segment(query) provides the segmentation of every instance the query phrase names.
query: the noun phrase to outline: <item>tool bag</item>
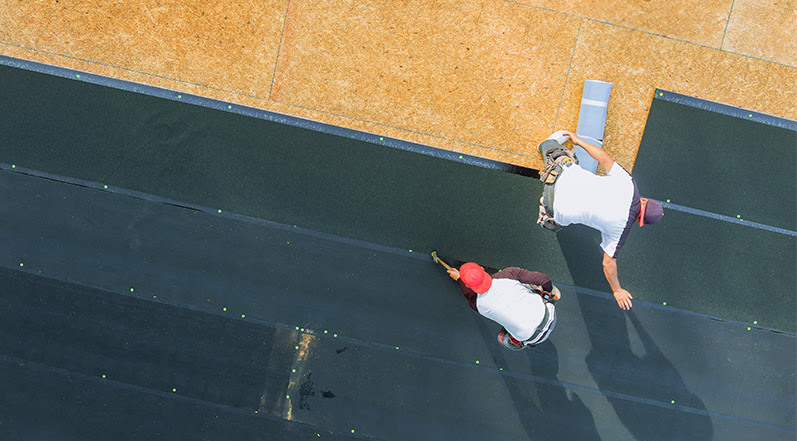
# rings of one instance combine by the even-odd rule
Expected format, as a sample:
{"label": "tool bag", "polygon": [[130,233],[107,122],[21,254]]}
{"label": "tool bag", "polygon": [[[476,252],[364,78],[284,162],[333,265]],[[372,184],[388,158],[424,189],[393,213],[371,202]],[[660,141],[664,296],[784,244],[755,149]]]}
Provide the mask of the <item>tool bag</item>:
{"label": "tool bag", "polygon": [[545,161],[545,167],[540,175],[540,179],[544,184],[553,185],[561,172],[563,168],[578,163],[578,161],[573,151],[563,147],[558,147],[550,150],[546,156]]}
{"label": "tool bag", "polygon": [[555,232],[563,227],[554,221],[553,208],[553,187],[559,175],[565,167],[579,163],[573,152],[563,147],[556,147],[547,152],[546,159],[546,165],[540,175],[540,179],[544,184],[544,188],[542,200],[543,202],[539,207],[539,215],[537,220],[537,224],[544,228]]}

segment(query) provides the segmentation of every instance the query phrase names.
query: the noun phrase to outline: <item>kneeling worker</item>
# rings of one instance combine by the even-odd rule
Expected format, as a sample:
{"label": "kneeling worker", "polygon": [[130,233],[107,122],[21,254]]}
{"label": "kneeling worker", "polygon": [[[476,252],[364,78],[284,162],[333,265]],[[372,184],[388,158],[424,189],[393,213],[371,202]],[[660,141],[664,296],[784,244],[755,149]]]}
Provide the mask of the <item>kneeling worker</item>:
{"label": "kneeling worker", "polygon": [[515,267],[505,269],[491,276],[478,264],[471,262],[462,264],[459,269],[450,267],[433,253],[434,261],[443,264],[451,278],[457,281],[464,296],[468,301],[470,307],[484,316],[503,326],[497,337],[500,344],[508,350],[520,350],[535,346],[547,340],[556,323],[555,303],[560,297],[560,291],[553,285],[548,275]]}

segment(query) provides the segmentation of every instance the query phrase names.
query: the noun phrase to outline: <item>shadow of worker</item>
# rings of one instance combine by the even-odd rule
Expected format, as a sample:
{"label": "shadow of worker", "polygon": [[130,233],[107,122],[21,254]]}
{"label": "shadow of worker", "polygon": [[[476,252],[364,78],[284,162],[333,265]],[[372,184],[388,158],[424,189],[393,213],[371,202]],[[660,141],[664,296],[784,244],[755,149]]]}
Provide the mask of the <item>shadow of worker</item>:
{"label": "shadow of worker", "polygon": [[[607,299],[586,295],[578,295],[578,302],[592,348],[586,359],[587,369],[622,423],[637,440],[711,440],[714,428],[702,400],[688,390],[678,370],[665,356],[650,336],[634,311],[622,311],[611,296]],[[558,232],[557,237],[575,285],[605,292],[609,287],[604,277],[601,264],[603,253],[599,246],[600,233],[583,225],[572,225]],[[676,399],[678,406],[670,405],[670,399]],[[603,279],[602,286],[598,284],[598,279]],[[638,304],[635,308],[645,307]]]}
{"label": "shadow of worker", "polygon": [[[559,357],[555,346],[549,339],[536,347],[517,352],[511,352],[501,347],[496,340],[495,336],[497,329],[487,320],[479,320],[480,333],[484,336],[485,343],[496,366],[518,366],[511,372],[501,376],[514,404],[517,415],[529,440],[564,440],[601,441],[591,412],[575,391],[568,391],[558,379],[559,369]],[[528,360],[528,371],[525,367],[525,362],[518,363],[518,359]]]}

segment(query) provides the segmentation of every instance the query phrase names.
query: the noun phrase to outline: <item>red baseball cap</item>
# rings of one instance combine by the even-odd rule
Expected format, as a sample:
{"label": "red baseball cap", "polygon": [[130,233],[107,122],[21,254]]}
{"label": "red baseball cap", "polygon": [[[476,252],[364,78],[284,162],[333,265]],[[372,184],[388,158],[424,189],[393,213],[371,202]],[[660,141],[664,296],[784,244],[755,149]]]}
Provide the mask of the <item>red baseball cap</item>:
{"label": "red baseball cap", "polygon": [[478,294],[482,294],[486,292],[490,289],[492,282],[491,276],[487,274],[481,266],[473,262],[469,262],[462,265],[459,271],[462,282]]}

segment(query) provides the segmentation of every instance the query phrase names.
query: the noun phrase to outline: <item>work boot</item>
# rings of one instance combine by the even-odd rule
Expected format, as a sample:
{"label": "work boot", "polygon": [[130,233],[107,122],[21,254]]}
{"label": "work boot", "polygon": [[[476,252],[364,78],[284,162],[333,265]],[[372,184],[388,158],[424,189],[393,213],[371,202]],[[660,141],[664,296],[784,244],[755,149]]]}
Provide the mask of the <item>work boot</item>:
{"label": "work boot", "polygon": [[502,328],[499,332],[497,337],[500,344],[507,349],[514,351],[519,351],[523,349],[523,345],[517,340],[512,337],[506,330]]}
{"label": "work boot", "polygon": [[551,292],[551,296],[553,301],[558,301],[561,297],[561,293],[559,289],[554,284]]}

